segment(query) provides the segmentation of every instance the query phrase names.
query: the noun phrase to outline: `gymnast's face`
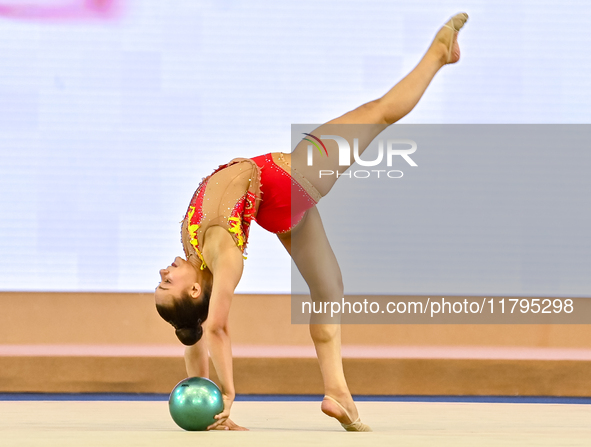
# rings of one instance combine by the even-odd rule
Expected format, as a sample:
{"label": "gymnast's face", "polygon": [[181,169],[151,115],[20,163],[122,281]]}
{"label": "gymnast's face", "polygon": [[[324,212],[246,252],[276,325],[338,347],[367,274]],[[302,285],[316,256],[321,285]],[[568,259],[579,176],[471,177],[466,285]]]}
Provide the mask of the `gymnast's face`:
{"label": "gymnast's face", "polygon": [[191,295],[199,296],[200,292],[200,287],[197,281],[197,273],[194,267],[187,261],[180,257],[176,257],[173,263],[166,268],[160,270],[161,281],[155,291],[156,304],[166,304],[167,300],[174,299],[174,297],[180,297],[185,291]]}

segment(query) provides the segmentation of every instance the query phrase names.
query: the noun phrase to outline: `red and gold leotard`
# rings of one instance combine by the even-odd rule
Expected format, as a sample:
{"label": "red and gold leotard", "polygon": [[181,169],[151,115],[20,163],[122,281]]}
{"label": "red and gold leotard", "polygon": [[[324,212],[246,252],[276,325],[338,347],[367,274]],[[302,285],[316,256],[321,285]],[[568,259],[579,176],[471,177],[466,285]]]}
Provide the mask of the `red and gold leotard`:
{"label": "red and gold leotard", "polygon": [[321,197],[314,186],[296,170],[291,168],[290,157],[280,153],[273,153],[252,158],[261,169],[261,185],[262,199],[256,219],[257,223],[268,231],[276,234],[291,231],[303,218],[307,210],[317,204]]}
{"label": "red and gold leotard", "polygon": [[313,185],[300,174],[290,167],[289,158],[280,153],[264,155],[250,159],[235,159],[217,169],[209,176],[203,179],[193,196],[182,224],[181,236],[186,257],[196,254],[201,259],[201,269],[207,267],[202,255],[203,238],[208,227],[217,225],[227,229],[234,239],[237,246],[245,253],[251,221],[255,220],[265,229],[274,233],[284,233],[290,231],[301,221],[307,210],[319,201],[320,195]]}

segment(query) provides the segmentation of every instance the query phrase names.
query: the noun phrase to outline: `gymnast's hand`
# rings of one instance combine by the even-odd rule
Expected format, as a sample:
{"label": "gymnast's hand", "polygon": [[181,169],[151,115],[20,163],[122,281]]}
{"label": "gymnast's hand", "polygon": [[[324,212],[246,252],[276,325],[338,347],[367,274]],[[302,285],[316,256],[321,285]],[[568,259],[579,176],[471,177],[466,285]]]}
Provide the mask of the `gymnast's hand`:
{"label": "gymnast's hand", "polygon": [[250,430],[246,428],[238,425],[231,420],[232,419],[227,418],[226,420],[219,425],[218,425],[213,428],[208,428],[208,430],[212,429],[213,430],[227,430],[244,431],[248,431]]}
{"label": "gymnast's hand", "polygon": [[230,411],[234,399],[226,394],[221,395],[223,398],[224,408],[222,412],[215,416],[216,422],[208,427],[207,430],[228,430],[247,431],[247,429],[238,425],[229,419]]}

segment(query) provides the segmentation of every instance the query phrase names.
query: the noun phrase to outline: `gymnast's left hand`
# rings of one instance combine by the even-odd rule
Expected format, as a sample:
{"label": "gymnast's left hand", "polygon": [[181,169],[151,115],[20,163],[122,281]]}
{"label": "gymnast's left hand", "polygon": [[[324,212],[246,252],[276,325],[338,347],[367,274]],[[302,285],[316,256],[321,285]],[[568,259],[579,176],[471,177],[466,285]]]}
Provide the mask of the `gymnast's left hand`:
{"label": "gymnast's left hand", "polygon": [[229,419],[230,411],[231,407],[233,403],[234,398],[224,394],[222,395],[223,399],[224,407],[223,411],[215,416],[216,421],[206,429],[209,430],[226,430],[247,431],[248,429],[240,426],[235,423]]}

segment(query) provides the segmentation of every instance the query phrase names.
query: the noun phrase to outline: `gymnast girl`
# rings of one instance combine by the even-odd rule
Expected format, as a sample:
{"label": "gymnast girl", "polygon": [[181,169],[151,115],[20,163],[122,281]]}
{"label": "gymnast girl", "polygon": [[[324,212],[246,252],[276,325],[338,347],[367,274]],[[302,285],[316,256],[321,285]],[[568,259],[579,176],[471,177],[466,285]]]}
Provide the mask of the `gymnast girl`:
{"label": "gymnast girl", "polygon": [[[337,171],[338,167],[337,147],[327,144],[328,157],[318,158],[315,167],[306,167],[307,143],[301,142],[292,153],[272,153],[249,159],[235,159],[217,169],[200,184],[191,201],[181,227],[181,235],[185,258],[177,257],[171,265],[160,271],[161,281],[155,291],[156,308],[161,317],[173,326],[180,341],[185,345],[185,362],[189,376],[209,377],[209,356],[216,370],[223,397],[224,409],[208,429],[246,430],[228,419],[235,396],[228,319],[232,298],[243,271],[243,253],[247,243],[249,227],[253,220],[270,232],[275,233],[292,257],[310,290],[311,299],[315,301],[341,300],[343,293],[343,285],[339,266],[326,236],[316,204],[332,187],[337,180],[335,176],[318,176],[318,169]],[[468,18],[467,14],[460,13],[451,18],[438,32],[423,58],[410,73],[382,97],[361,106],[317,128],[311,135],[325,135],[332,125],[365,124],[362,135],[358,136],[360,154],[381,131],[406,115],[413,109],[440,68],[458,61],[461,55],[456,36]],[[325,395],[320,408],[324,413],[338,420],[346,431],[372,431],[362,422],[344,377],[341,354],[341,330],[339,324],[311,322],[309,330],[316,350],[323,380]],[[298,240],[292,251],[292,237]],[[303,168],[292,169],[291,162]]]}

